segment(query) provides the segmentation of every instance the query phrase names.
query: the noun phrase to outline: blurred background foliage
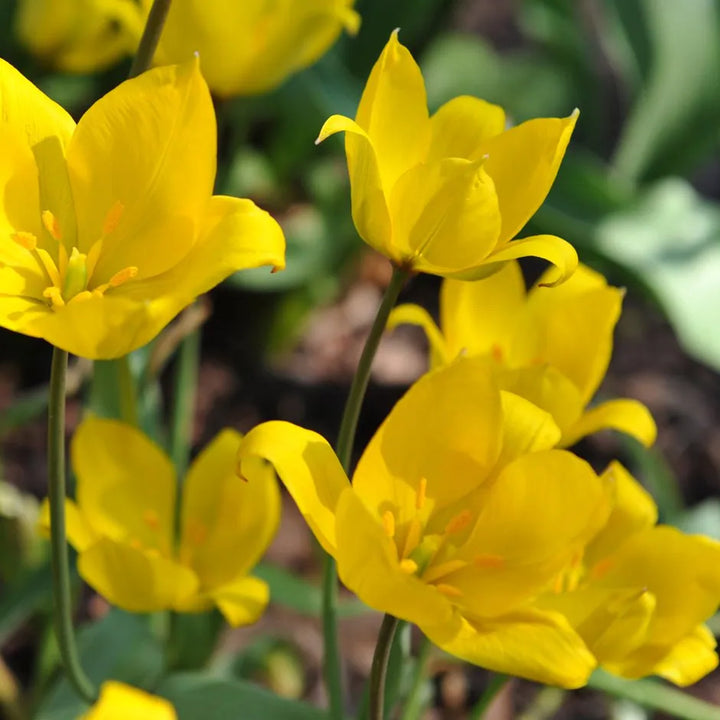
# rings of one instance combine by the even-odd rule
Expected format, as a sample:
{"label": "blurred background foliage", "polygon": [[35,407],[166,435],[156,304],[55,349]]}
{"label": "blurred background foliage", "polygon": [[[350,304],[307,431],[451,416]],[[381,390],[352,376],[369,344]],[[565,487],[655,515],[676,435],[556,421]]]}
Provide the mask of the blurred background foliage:
{"label": "blurred background foliage", "polygon": [[[352,226],[348,184],[341,139],[314,146],[313,141],[324,120],[333,112],[353,116],[369,70],[395,26],[423,69],[431,111],[456,94],[473,94],[504,106],[513,122],[582,110],[577,128],[553,191],[526,231],[558,234],[574,244],[582,258],[662,311],[687,354],[720,371],[720,89],[720,0],[358,0],[356,6],[364,21],[356,38],[344,36],[318,63],[265,96],[218,101],[219,145],[218,192],[251,197],[281,220],[288,239],[287,271],[272,276],[265,271],[243,271],[227,281],[224,291],[242,308],[224,319],[232,336],[232,322],[244,324],[242,352],[251,355],[248,336],[272,351],[292,346],[309,311],[336,298],[354,271],[363,248]],[[229,650],[213,655],[213,680],[197,672],[210,657],[220,625],[215,615],[181,618],[174,659],[160,652],[165,619],[134,617],[115,609],[81,633],[82,659],[95,679],[111,675],[151,688],[167,664],[187,673],[164,680],[161,690],[184,708],[183,718],[220,718],[239,703],[277,717],[313,720],[322,716],[318,711],[271,696],[246,681],[261,676],[273,688],[273,663],[281,663],[283,684],[297,672],[299,679],[286,694],[302,695],[303,680],[297,659],[273,634],[249,646],[240,657]],[[35,717],[50,720],[74,719],[80,709],[65,682],[56,679],[57,657],[49,626],[49,580],[44,552],[27,534],[37,508],[10,486],[0,485],[0,640],[3,644],[35,616],[40,660],[31,662],[21,682],[34,690],[25,700],[0,662],[0,708],[10,720],[24,717],[24,707],[38,708]],[[92,77],[59,74],[35,60],[19,46],[13,33],[14,0],[0,0],[0,54],[78,118],[93,101],[127,77],[129,60]],[[668,466],[658,454],[627,447],[658,500],[664,518],[686,529],[720,537],[720,502],[714,497],[687,511]],[[162,442],[162,389],[158,379],[170,352],[158,346],[135,353],[129,366],[138,383],[142,426]],[[271,585],[274,602],[300,615],[319,615],[319,589],[279,567],[267,564],[260,572]],[[3,364],[17,362],[30,384],[47,373],[48,358],[35,342],[0,330]],[[98,363],[87,403],[99,415],[122,415],[116,388],[123,385],[116,366]],[[25,425],[45,409],[44,388],[24,393],[0,416],[0,438]],[[683,718],[711,717],[689,706],[677,711]],[[350,615],[364,612],[362,606],[347,600],[340,610]],[[89,372],[79,365],[74,383],[79,388]],[[622,717],[648,717],[634,704]],[[655,695],[641,693],[638,702],[653,705]],[[240,363],[260,363],[261,359],[243,356]],[[113,654],[102,652],[112,642]]]}

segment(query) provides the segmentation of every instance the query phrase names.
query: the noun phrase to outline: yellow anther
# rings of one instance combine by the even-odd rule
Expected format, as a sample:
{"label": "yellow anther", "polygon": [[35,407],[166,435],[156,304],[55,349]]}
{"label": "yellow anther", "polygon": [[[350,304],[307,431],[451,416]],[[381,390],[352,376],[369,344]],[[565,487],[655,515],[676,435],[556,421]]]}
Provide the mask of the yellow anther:
{"label": "yellow anther", "polygon": [[447,584],[441,583],[434,586],[441,593],[446,596],[455,598],[462,597],[463,593],[457,587]]}
{"label": "yellow anther", "polygon": [[502,348],[499,344],[495,343],[491,349],[491,354],[494,359],[499,362],[502,361],[504,353]]}
{"label": "yellow anther", "polygon": [[151,509],[147,509],[143,514],[143,522],[153,530],[158,530],[160,523],[158,513]]}
{"label": "yellow anther", "polygon": [[404,558],[400,563],[400,569],[407,574],[412,575],[418,570],[418,566],[416,562],[408,558]]}
{"label": "yellow anther", "polygon": [[612,567],[614,563],[611,558],[606,558],[601,560],[592,568],[591,573],[592,578],[599,580],[605,576]]}
{"label": "yellow anther", "polygon": [[60,291],[58,287],[52,286],[46,288],[43,292],[43,296],[49,300],[52,307],[56,309],[64,306],[65,304]]}
{"label": "yellow anther", "polygon": [[422,526],[417,518],[413,518],[410,522],[407,533],[402,554],[404,556],[408,556],[413,552],[420,542],[422,534]]}
{"label": "yellow anther", "polygon": [[44,226],[51,236],[57,241],[62,241],[62,236],[60,226],[58,220],[50,210],[44,210],[41,215],[42,221]]}
{"label": "yellow anther", "polygon": [[383,526],[385,533],[388,538],[393,538],[395,534],[395,518],[393,514],[390,510],[385,510],[382,515],[382,520]]}
{"label": "yellow anther", "polygon": [[92,299],[94,297],[96,297],[92,291],[85,290],[75,295],[67,301],[67,304],[74,304]]}
{"label": "yellow anther", "polygon": [[63,284],[63,297],[67,300],[71,299],[88,288],[87,287],[87,276],[86,255],[78,251],[74,246],[69,258]]}
{"label": "yellow anther", "polygon": [[104,221],[102,229],[103,236],[111,234],[116,229],[125,210],[125,206],[120,201],[116,201],[107,214]]}
{"label": "yellow anther", "polygon": [[553,590],[555,594],[559,594],[563,591],[564,585],[564,580],[565,578],[564,573],[559,573],[556,578],[553,585]]}
{"label": "yellow anther", "polygon": [[416,509],[421,510],[424,505],[426,498],[427,484],[427,480],[424,476],[420,479],[419,486],[417,491],[416,500]]}
{"label": "yellow anther", "polygon": [[501,556],[494,554],[483,554],[473,558],[473,563],[476,567],[485,568],[498,569],[504,567],[505,559]]}
{"label": "yellow anther", "polygon": [[457,533],[465,529],[470,523],[472,519],[472,514],[469,510],[465,509],[453,517],[448,523],[445,529],[445,534],[449,535]]}
{"label": "yellow anther", "polygon": [[19,231],[11,234],[11,238],[18,244],[27,250],[34,251],[37,246],[37,240],[36,236],[29,232]]}
{"label": "yellow anther", "polygon": [[113,275],[110,279],[107,284],[111,287],[115,288],[135,278],[138,273],[138,267],[131,266],[123,269]]}

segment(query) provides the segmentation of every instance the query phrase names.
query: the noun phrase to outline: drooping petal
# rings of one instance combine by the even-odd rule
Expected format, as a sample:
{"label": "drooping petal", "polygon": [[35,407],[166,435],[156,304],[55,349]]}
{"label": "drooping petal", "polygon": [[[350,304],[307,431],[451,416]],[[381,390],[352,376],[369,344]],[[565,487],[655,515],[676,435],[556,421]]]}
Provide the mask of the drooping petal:
{"label": "drooping petal", "polygon": [[131,612],[153,612],[181,606],[184,601],[198,592],[198,579],[191,570],[155,552],[116,541],[108,537],[103,537],[79,555],[78,569],[82,578],[101,595],[114,605]]}
{"label": "drooping petal", "polygon": [[495,191],[491,180],[482,167],[482,163],[450,158],[415,166],[402,175],[394,185],[390,198],[390,211],[393,227],[393,245],[401,255],[402,261],[419,271],[443,275],[481,263],[494,247],[500,227],[500,219]]}
{"label": "drooping petal", "polygon": [[[65,512],[66,532],[69,542],[78,552],[82,552],[95,542],[99,537],[73,500],[65,499]],[[50,527],[50,507],[47,497],[41,505],[38,517],[38,528],[45,536],[49,537]]]}
{"label": "drooping petal", "polygon": [[652,672],[680,686],[689,686],[711,672],[718,666],[718,656],[715,650],[717,644],[714,636],[707,626],[700,625],[688,635],[673,646],[670,652],[653,668]]}
{"label": "drooping petal", "polygon": [[253,428],[241,441],[237,457],[237,473],[251,482],[261,470],[260,461],[270,462],[292,496],[311,529],[326,552],[336,555],[336,509],[341,493],[351,487],[336,455],[325,439],[318,434],[286,422],[270,421]]}
{"label": "drooping petal", "polygon": [[566,118],[547,118],[533,119],[489,139],[478,148],[475,157],[488,156],[485,168],[496,185],[502,218],[501,244],[507,242],[516,236],[543,202],[556,176],[578,116],[577,110]]}
{"label": "drooping petal", "polygon": [[177,716],[172,704],[165,699],[116,681],[109,680],[102,683],[98,702],[78,720],[128,720],[132,718],[142,718],[142,720],[176,720]]}
{"label": "drooping petal", "polygon": [[419,379],[398,402],[371,440],[359,461],[353,480],[353,487],[369,508],[375,509],[379,518],[385,509],[395,511],[398,524],[402,524],[415,514],[419,486],[424,482],[428,509],[450,504],[481,484],[496,461],[500,450],[502,415],[500,395],[483,358],[460,358],[450,365],[427,374]]}
{"label": "drooping petal", "polygon": [[519,263],[511,261],[489,277],[473,282],[445,279],[441,285],[440,302],[441,328],[453,355],[464,350],[471,354],[492,352],[502,358],[507,352],[509,341],[525,302],[525,285]]}
{"label": "drooping petal", "polygon": [[374,516],[354,491],[349,489],[341,495],[337,508],[337,546],[336,555],[339,575],[344,584],[369,606],[417,624],[449,621],[452,611],[450,602],[436,588],[426,584],[415,576],[401,570],[396,545],[386,534],[378,516]]}
{"label": "drooping petal", "polygon": [[390,314],[386,326],[386,331],[390,331],[400,325],[406,324],[415,325],[423,329],[429,345],[430,355],[430,368],[434,369],[446,364],[453,358],[448,351],[445,340],[440,330],[428,312],[419,305],[411,304],[404,304],[394,307]]}
{"label": "drooping petal", "polygon": [[253,567],[265,550],[276,531],[280,516],[280,494],[272,467],[267,465],[254,474],[251,482],[240,479],[235,472],[236,457],[242,435],[227,428],[219,434],[200,454],[191,465],[183,486],[182,501],[181,534],[179,553],[181,560],[195,571],[204,590],[226,587]]}
{"label": "drooping petal", "polygon": [[569,447],[582,438],[599,430],[610,429],[625,433],[633,437],[648,448],[656,441],[657,428],[654,420],[646,406],[634,399],[617,399],[604,402],[586,411],[568,431],[563,440],[563,445]]}
{"label": "drooping petal", "polygon": [[424,160],[430,137],[430,128],[424,82],[421,71],[409,51],[397,41],[397,30],[392,33],[388,42],[370,74],[357,111],[356,122],[367,133],[375,150],[382,184],[387,196],[401,174]]}
{"label": "drooping petal", "polygon": [[505,114],[502,108],[481,99],[469,96],[458,96],[443,104],[430,119],[431,133],[430,146],[426,160],[428,162],[450,157],[470,159],[476,157],[477,149],[486,141],[502,133],[505,127]]}
{"label": "drooping petal", "polygon": [[358,124],[348,118],[338,115],[333,115],[325,122],[316,141],[317,144],[336,132],[346,132],[345,145],[351,188],[352,218],[358,233],[362,239],[379,252],[393,260],[400,260],[401,256],[394,244],[392,227],[387,202],[389,194],[385,192],[380,175],[377,152],[369,136]]}
{"label": "drooping petal", "polygon": [[255,623],[266,609],[270,597],[269,586],[263,581],[250,575],[236,579],[232,582],[214,589],[211,594],[215,603],[230,625],[234,627]]}
{"label": "drooping petal", "polygon": [[489,670],[515,675],[546,684],[570,688],[583,687],[597,663],[585,645],[562,615],[532,608],[523,608],[494,619],[462,617],[456,626],[428,625],[420,626],[424,633],[443,650]]}
{"label": "drooping petal", "polygon": [[214,111],[209,93],[196,59],[182,65],[157,68],[121,84],[95,103],[80,120],[67,152],[67,159],[78,220],[80,252],[86,252],[101,236],[108,217],[120,203],[122,211],[104,241],[92,279],[98,283],[106,282],[113,274],[129,266],[138,267],[138,278],[154,276],[173,266],[190,250],[213,188],[216,162],[216,129]]}
{"label": "drooping petal", "polygon": [[95,532],[118,542],[133,542],[144,548],[153,549],[169,556],[172,543],[175,489],[175,473],[169,458],[146,436],[134,427],[119,421],[89,417],[82,422],[74,435],[71,447],[72,462],[77,478],[77,503],[83,515]]}

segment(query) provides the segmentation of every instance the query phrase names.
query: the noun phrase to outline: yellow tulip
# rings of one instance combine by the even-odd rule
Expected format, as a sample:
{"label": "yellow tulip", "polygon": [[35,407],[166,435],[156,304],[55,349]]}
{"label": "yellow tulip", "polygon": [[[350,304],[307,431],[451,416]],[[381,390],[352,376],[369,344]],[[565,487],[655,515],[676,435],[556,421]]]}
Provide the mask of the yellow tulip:
{"label": "yellow tulip", "polygon": [[531,603],[596,533],[608,512],[605,486],[586,463],[566,451],[552,449],[560,434],[550,416],[521,397],[499,390],[481,358],[463,358],[420,379],[396,405],[368,445],[350,483],[329,444],[317,434],[285,422],[266,422],[247,433],[238,452],[238,473],[254,482],[259,458],[271,462],[323,548],[336,559],[341,580],[369,606],[419,625],[429,638],[449,652],[490,669],[573,688],[584,684],[596,661],[561,613],[538,609]]}
{"label": "yellow tulip", "polygon": [[[224,430],[207,446],[190,467],[183,484],[178,546],[175,545],[174,518],[177,480],[170,459],[139,430],[117,421],[89,418],[82,423],[71,441],[72,463],[77,479],[76,502],[66,500],[68,539],[79,553],[78,570],[86,582],[112,603],[128,611],[143,612],[171,609],[181,612],[201,612],[216,605],[232,626],[252,623],[262,614],[268,601],[267,583],[248,574],[266,549],[278,526],[281,497],[271,469],[260,469],[248,484],[234,474],[234,461],[241,436],[233,430]],[[46,503],[43,524],[49,523]]]}
{"label": "yellow tulip", "polygon": [[534,119],[506,131],[504,110],[477,98],[461,96],[449,101],[429,117],[422,73],[407,49],[398,42],[395,30],[370,74],[354,121],[338,114],[327,119],[316,142],[342,130],[346,133],[345,144],[351,187],[353,217],[358,233],[370,245],[401,267],[448,277],[475,279],[491,274],[509,259],[527,256],[544,257],[557,267],[553,282],[559,283],[571,275],[578,261],[573,247],[559,238],[545,234],[512,241],[542,203],[553,182],[577,118],[576,112],[564,119]]}
{"label": "yellow tulip", "polygon": [[0,326],[44,339],[62,349],[92,359],[118,357],[148,342],[184,307],[237,269],[268,264],[278,268],[284,267],[284,237],[275,220],[248,200],[212,195],[216,166],[216,124],[211,98],[196,62],[153,70],[120,85],[92,106],[78,123],[7,63],[0,60],[0,185],[2,197],[0,204]]}
{"label": "yellow tulip", "polygon": [[107,681],[102,684],[99,701],[78,720],[143,720],[177,720],[177,715],[173,706],[169,701],[116,681]]}
{"label": "yellow tulip", "polygon": [[90,73],[108,67],[123,57],[131,54],[137,46],[144,26],[144,18],[140,5],[134,0],[20,0],[15,20],[16,32],[22,44],[34,55],[62,71],[76,73]]}
{"label": "yellow tulip", "polygon": [[703,622],[715,613],[720,603],[720,543],[700,535],[687,535],[670,526],[656,526],[657,509],[652,499],[621,465],[613,463],[606,473],[615,489],[614,506],[605,525],[589,544],[583,556],[578,556],[574,564],[558,576],[554,590],[537,602],[539,608],[561,612],[579,633],[602,665],[611,672],[632,679],[655,673],[679,685],[690,685],[718,666],[715,638]]}
{"label": "yellow tulip", "polygon": [[[211,3],[201,0],[173,0],[163,31],[155,60],[161,64],[183,61],[199,53],[202,71],[212,91],[222,97],[261,93],[273,89],[290,75],[312,64],[328,50],[343,29],[355,34],[360,24],[360,17],[352,8],[355,0],[217,0]],[[150,0],[142,0],[148,9],[151,4]]]}
{"label": "yellow tulip", "polygon": [[584,436],[605,428],[616,429],[631,435],[647,446],[655,441],[656,426],[647,408],[634,399],[614,399],[587,409],[606,373],[612,350],[614,328],[619,318],[623,294],[621,289],[608,286],[604,277],[583,265],[560,287],[546,288],[547,273],[527,292],[518,262],[512,261],[491,277],[475,282],[444,280],[440,295],[440,329],[426,310],[416,305],[401,305],[394,309],[389,319],[389,328],[404,323],[419,325],[426,333],[430,346],[432,368],[447,363],[459,354],[484,355],[492,360],[501,387],[521,395],[551,413],[562,431],[561,445],[569,446]]}

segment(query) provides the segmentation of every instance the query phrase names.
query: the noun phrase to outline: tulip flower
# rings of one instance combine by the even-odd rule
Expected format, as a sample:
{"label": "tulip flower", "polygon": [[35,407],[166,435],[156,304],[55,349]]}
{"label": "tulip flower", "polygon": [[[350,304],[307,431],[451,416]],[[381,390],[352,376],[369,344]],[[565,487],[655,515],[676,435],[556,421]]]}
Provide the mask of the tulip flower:
{"label": "tulip flower", "polygon": [[693,683],[718,666],[714,635],[703,623],[715,613],[720,603],[720,543],[700,535],[686,535],[674,527],[657,525],[657,507],[649,495],[622,466],[614,462],[606,472],[615,489],[614,506],[606,523],[571,567],[558,576],[554,589],[539,600],[536,606],[564,614],[603,666],[612,673],[632,679],[655,674],[681,686]]}
{"label": "tulip flower", "polygon": [[[328,50],[343,29],[354,34],[359,29],[360,17],[352,8],[355,0],[243,0],[214,0],[213,4],[202,0],[173,0],[163,31],[155,60],[161,64],[178,62],[189,59],[195,52],[199,53],[202,71],[212,91],[222,97],[255,94],[268,91],[279,85],[290,75],[312,64]],[[149,9],[152,0],[143,0],[144,5]]]}
{"label": "tulip flower", "polygon": [[353,220],[360,237],[399,267],[449,277],[476,279],[492,273],[508,260],[526,256],[544,257],[558,268],[552,282],[559,283],[571,275],[578,261],[573,247],[558,237],[543,235],[513,240],[543,201],[556,175],[577,118],[577,111],[566,118],[535,119],[505,131],[505,115],[501,107],[464,95],[448,101],[432,117],[428,114],[423,75],[407,49],[399,43],[395,30],[374,67],[363,92],[355,120],[335,114],[322,127],[317,142],[343,130],[350,178]]}
{"label": "tulip flower", "polygon": [[614,399],[587,409],[605,374],[611,357],[613,331],[620,314],[623,291],[607,285],[603,276],[583,265],[560,287],[546,288],[547,274],[528,292],[518,263],[513,261],[491,277],[475,283],[444,279],[440,295],[440,330],[425,309],[415,305],[400,305],[391,312],[388,327],[406,323],[418,325],[424,329],[430,345],[431,367],[441,366],[462,353],[487,356],[493,364],[501,387],[521,395],[551,413],[562,431],[561,445],[569,446],[584,436],[605,428],[616,429],[631,435],[648,447],[655,441],[656,426],[647,408],[634,399]]}
{"label": "tulip flower", "polygon": [[177,715],[173,706],[169,701],[138,689],[116,681],[106,681],[102,686],[98,702],[78,720],[129,720],[133,718],[140,720],[177,720]]}
{"label": "tulip flower", "polygon": [[568,687],[584,685],[596,661],[561,613],[537,609],[530,601],[548,589],[556,576],[581,550],[606,517],[608,507],[604,485],[586,463],[567,451],[553,449],[560,432],[548,414],[518,396],[499,390],[481,358],[462,358],[421,378],[396,405],[363,452],[351,485],[331,447],[320,435],[283,421],[259,424],[244,437],[238,453],[238,471],[252,485],[259,458],[271,462],[323,548],[335,558],[341,580],[369,606],[418,625],[429,638],[449,652],[487,668]]}
{"label": "tulip flower", "polygon": [[211,99],[196,60],[180,66],[159,68],[123,83],[93,105],[78,123],[7,63],[0,60],[0,146],[2,153],[0,216],[0,326],[43,339],[64,350],[93,359],[118,357],[148,342],[184,307],[236,270],[268,264],[278,269],[284,266],[284,237],[275,220],[248,200],[212,195],[216,166],[216,123]]}
{"label": "tulip flower", "polygon": [[[216,605],[231,625],[251,624],[261,615],[269,599],[267,583],[248,574],[267,547],[276,530],[280,511],[279,491],[271,468],[259,469],[248,484],[234,474],[234,462],[241,435],[230,429],[222,431],[199,455],[189,469],[182,487],[179,538],[176,544],[174,522],[177,479],[169,457],[137,429],[118,421],[90,418],[82,422],[71,442],[72,462],[77,479],[76,502],[66,500],[68,539],[79,553],[78,570],[85,581],[110,602],[133,613],[170,609],[180,612],[202,612]],[[47,510],[43,522],[48,525]]]}
{"label": "tulip flower", "polygon": [[135,0],[20,0],[15,20],[16,32],[20,41],[32,54],[62,71],[74,73],[89,73],[106,68],[135,51],[144,27],[144,18],[141,7]]}

